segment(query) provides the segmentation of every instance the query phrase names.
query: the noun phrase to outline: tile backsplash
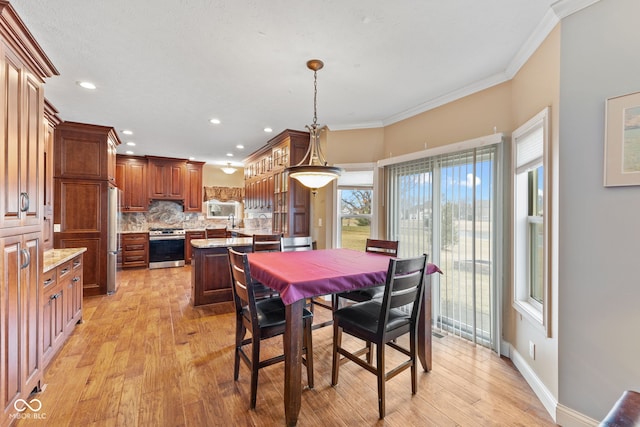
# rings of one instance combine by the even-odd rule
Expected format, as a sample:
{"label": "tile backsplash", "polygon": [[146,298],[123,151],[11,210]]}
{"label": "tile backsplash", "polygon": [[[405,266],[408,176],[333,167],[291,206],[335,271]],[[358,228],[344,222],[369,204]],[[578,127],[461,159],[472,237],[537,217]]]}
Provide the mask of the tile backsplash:
{"label": "tile backsplash", "polygon": [[[204,212],[184,212],[181,204],[169,201],[153,201],[150,206],[148,212],[122,212],[120,227],[121,231],[134,231],[146,232],[150,228],[169,228],[200,229],[220,227],[227,227],[231,230],[231,221],[226,219],[207,219]],[[271,227],[271,218],[249,218],[245,219],[239,218],[235,218],[235,226],[241,228],[256,228]]]}

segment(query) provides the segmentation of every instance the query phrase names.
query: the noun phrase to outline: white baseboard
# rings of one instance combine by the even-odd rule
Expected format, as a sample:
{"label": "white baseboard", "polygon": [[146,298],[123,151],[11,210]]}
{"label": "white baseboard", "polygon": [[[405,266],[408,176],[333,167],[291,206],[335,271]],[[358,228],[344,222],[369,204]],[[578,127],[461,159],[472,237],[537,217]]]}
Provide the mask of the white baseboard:
{"label": "white baseboard", "polygon": [[511,360],[523,376],[554,421],[557,422],[556,417],[556,408],[558,403],[552,393],[548,390],[544,384],[538,377],[531,367],[527,364],[525,359],[520,355],[516,349],[510,346],[510,350]]}
{"label": "white baseboard", "polygon": [[558,404],[556,411],[557,413],[556,423],[564,427],[595,427],[599,425],[599,422],[576,411],[561,404]]}
{"label": "white baseboard", "polygon": [[534,372],[523,357],[507,341],[502,341],[500,350],[502,355],[510,358],[516,367],[523,376],[554,421],[559,425],[565,427],[594,427],[598,426],[599,422],[585,415],[563,405],[558,403],[556,399]]}

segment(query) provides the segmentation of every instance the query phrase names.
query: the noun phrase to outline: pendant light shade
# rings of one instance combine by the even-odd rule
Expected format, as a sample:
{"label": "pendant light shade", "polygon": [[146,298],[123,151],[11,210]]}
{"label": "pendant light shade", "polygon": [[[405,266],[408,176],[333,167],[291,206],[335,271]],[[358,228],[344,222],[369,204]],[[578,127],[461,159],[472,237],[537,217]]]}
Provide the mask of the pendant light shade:
{"label": "pendant light shade", "polygon": [[286,169],[290,177],[296,179],[303,185],[311,189],[315,195],[318,188],[322,188],[334,179],[340,176],[342,169],[337,167],[328,166],[320,148],[320,131],[325,127],[318,127],[317,122],[317,71],[321,69],[324,65],[321,60],[314,59],[307,62],[307,67],[314,72],[314,110],[313,123],[306,126],[310,134],[310,143],[303,159],[296,165]]}
{"label": "pendant light shade", "polygon": [[236,168],[233,168],[231,165],[231,163],[227,163],[227,166],[221,168],[222,171],[226,174],[233,174],[236,170]]}

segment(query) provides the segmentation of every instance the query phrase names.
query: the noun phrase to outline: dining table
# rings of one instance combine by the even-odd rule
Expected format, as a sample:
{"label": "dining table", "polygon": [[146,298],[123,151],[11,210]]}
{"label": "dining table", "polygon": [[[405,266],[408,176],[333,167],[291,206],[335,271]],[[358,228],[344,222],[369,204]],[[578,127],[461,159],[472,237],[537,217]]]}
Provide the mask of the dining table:
{"label": "dining table", "polygon": [[[247,254],[252,278],[277,291],[285,305],[286,321],[285,332],[283,339],[285,369],[284,382],[284,401],[286,426],[296,426],[301,405],[301,365],[303,326],[302,315],[307,298],[339,293],[378,285],[385,283],[390,257],[385,255],[371,253],[342,248],[306,251],[286,252],[260,252]],[[428,372],[432,368],[431,301],[431,285],[430,274],[442,271],[435,265],[428,262],[425,274],[424,298],[421,307],[418,328],[418,356],[424,371]]]}

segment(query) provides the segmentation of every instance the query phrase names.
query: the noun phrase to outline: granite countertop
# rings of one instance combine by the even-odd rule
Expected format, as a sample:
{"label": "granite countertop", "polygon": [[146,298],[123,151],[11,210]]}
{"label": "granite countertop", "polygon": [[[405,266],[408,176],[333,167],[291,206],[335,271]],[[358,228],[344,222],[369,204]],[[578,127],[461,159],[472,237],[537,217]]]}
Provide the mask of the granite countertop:
{"label": "granite countertop", "polygon": [[243,246],[252,245],[252,238],[248,237],[241,237],[235,238],[221,238],[199,239],[195,239],[191,240],[192,247],[197,249],[216,248],[239,246]]}
{"label": "granite countertop", "polygon": [[66,248],[64,249],[53,249],[44,251],[43,264],[43,273],[45,273],[68,261],[87,250],[86,248]]}
{"label": "granite countertop", "polygon": [[229,229],[232,233],[236,233],[241,234],[248,236],[252,236],[255,234],[273,234],[271,227],[267,228],[237,228]]}

